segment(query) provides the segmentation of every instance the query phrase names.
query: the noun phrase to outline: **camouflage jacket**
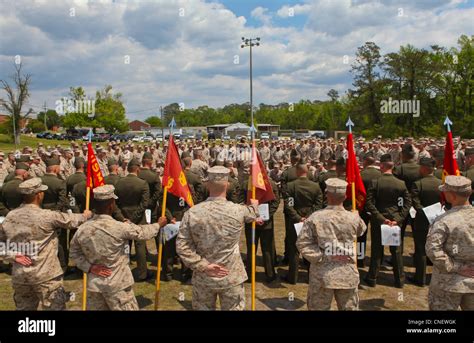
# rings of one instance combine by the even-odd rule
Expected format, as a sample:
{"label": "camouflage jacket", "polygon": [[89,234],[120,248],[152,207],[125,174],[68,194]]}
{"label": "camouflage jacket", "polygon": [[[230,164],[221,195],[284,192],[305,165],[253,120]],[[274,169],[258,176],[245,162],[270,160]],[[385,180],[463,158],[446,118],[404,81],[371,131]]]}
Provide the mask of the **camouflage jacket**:
{"label": "camouflage jacket", "polygon": [[128,240],[147,240],[156,236],[159,230],[159,224],[139,225],[117,221],[108,215],[95,215],[92,219],[81,225],[71,241],[70,255],[78,267],[85,272],[88,272],[92,264],[96,264],[106,266],[112,270],[112,275],[106,278],[89,273],[87,289],[94,292],[114,292],[122,290],[133,285],[134,281],[129,265],[129,247]]}
{"label": "camouflage jacket", "polygon": [[437,219],[430,228],[425,246],[427,255],[433,263],[433,273],[431,282],[431,286],[439,288],[446,291],[457,293],[474,293],[474,279],[458,274],[459,269],[464,265],[474,265],[474,223],[472,219],[474,216],[474,208],[470,205],[466,205],[452,208]]}
{"label": "camouflage jacket", "polygon": [[70,229],[76,228],[86,220],[83,214],[71,214],[43,209],[33,204],[23,204],[20,207],[9,212],[4,221],[0,230],[0,241],[9,241],[10,244],[15,242],[20,248],[20,243],[27,244],[26,249],[22,251],[24,255],[30,256],[33,265],[26,267],[17,263],[13,263],[12,270],[12,282],[18,284],[38,284],[52,279],[63,274],[57,255],[58,253],[58,243],[57,228]]}
{"label": "camouflage jacket", "polygon": [[[317,280],[327,288],[336,289],[350,289],[357,288],[359,281],[359,275],[354,254],[354,250],[356,238],[364,233],[366,229],[366,225],[356,212],[351,212],[346,210],[342,207],[334,206],[329,206],[324,209],[313,213],[310,217],[305,220],[302,230],[297,240],[297,246],[302,255],[311,263],[310,270],[310,280]],[[340,254],[347,255],[352,257],[352,262],[343,263],[330,260],[330,256]]]}
{"label": "camouflage jacket", "polygon": [[[248,278],[241,258],[239,244],[241,233],[245,223],[251,222],[259,216],[257,206],[246,206],[233,203],[223,198],[208,198],[207,200],[192,207],[185,213],[181,223],[176,243],[177,251],[183,263],[194,271],[193,278],[193,285],[200,284],[212,289],[222,289],[235,286],[242,283]],[[222,278],[216,278],[207,276],[204,271],[208,264],[218,264],[228,269],[230,274]]]}

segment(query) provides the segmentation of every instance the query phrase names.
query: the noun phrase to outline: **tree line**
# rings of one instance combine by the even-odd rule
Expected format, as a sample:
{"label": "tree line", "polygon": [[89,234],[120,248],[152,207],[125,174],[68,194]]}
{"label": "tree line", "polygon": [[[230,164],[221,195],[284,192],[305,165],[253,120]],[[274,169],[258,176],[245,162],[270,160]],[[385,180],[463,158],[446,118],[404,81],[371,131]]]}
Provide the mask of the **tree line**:
{"label": "tree line", "polygon": [[[456,46],[448,48],[433,44],[427,49],[409,45],[401,46],[398,51],[382,55],[379,46],[373,42],[367,42],[357,49],[351,69],[353,80],[352,87],[341,96],[337,90],[330,89],[327,94],[329,99],[324,101],[305,99],[292,103],[284,102],[272,105],[262,103],[254,107],[254,116],[256,123],[266,123],[279,125],[284,129],[345,130],[345,123],[349,115],[356,124],[355,133],[370,137],[381,135],[385,137],[409,136],[440,136],[444,134],[443,119],[448,115],[453,122],[455,134],[467,138],[474,137],[473,95],[474,81],[474,36],[461,35],[458,40]],[[55,126],[70,128],[86,126],[96,128],[100,127],[110,132],[123,132],[129,129],[122,94],[112,92],[112,86],[108,85],[95,93],[95,114],[78,112],[65,106],[64,113],[49,109],[46,113],[46,128],[51,129]],[[236,103],[217,108],[205,105],[194,108],[185,108],[184,104],[172,103],[148,117],[145,121],[155,127],[167,126],[174,116],[178,126],[202,126],[240,122],[250,124],[250,107],[247,103]],[[21,66],[15,65],[15,73],[12,78],[14,85],[0,79],[0,84],[7,95],[7,99],[0,99],[0,104],[11,118],[0,126],[0,131],[12,133],[12,118],[15,118],[16,131],[18,136],[20,122],[31,114],[32,110],[21,110],[29,96],[30,74],[21,74]],[[37,119],[29,120],[28,128],[35,132],[45,130],[44,111],[38,113]],[[83,101],[88,99],[82,87],[71,87],[68,96],[68,100]],[[404,105],[410,105],[409,112]]]}

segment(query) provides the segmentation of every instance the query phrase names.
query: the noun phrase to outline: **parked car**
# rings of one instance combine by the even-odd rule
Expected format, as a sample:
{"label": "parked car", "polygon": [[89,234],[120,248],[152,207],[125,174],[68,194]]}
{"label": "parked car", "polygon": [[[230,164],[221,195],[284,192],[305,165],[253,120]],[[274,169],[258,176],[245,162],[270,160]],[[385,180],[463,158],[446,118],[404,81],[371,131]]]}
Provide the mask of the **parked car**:
{"label": "parked car", "polygon": [[[223,135],[222,138],[222,140],[229,140],[232,138],[228,135]],[[237,135],[236,138],[237,140]]]}
{"label": "parked car", "polygon": [[269,133],[265,132],[264,132],[260,134],[260,138],[263,139],[270,139],[270,137]]}
{"label": "parked car", "polygon": [[36,136],[36,138],[46,138],[46,135],[51,134],[48,132],[40,132],[42,133],[37,133]]}

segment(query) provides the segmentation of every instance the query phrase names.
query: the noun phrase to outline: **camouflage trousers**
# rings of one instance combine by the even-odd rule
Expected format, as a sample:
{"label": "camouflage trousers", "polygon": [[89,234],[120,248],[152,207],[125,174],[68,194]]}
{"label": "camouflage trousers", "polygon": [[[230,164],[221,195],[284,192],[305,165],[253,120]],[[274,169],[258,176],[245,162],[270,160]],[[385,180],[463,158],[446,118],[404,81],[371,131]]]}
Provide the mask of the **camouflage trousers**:
{"label": "camouflage trousers", "polygon": [[29,311],[38,310],[40,305],[42,310],[66,310],[66,303],[69,299],[63,287],[63,281],[62,276],[60,276],[42,283],[31,285],[17,284],[13,283],[14,299],[16,305],[16,309],[22,311],[31,310]]}
{"label": "camouflage trousers", "polygon": [[88,291],[87,296],[87,310],[103,310],[126,311],[130,311],[139,310],[139,307],[133,291],[132,286],[114,293],[104,293],[94,292]]}
{"label": "camouflage trousers", "polygon": [[236,286],[224,289],[210,289],[202,285],[193,285],[192,296],[192,304],[193,310],[216,310],[217,297],[219,300],[221,310],[230,311],[241,311],[245,309],[245,294],[244,285],[241,284]]}
{"label": "camouflage trousers", "polygon": [[351,289],[332,289],[323,287],[319,282],[315,284],[310,280],[310,285],[308,291],[307,304],[308,310],[314,311],[319,310],[330,310],[333,298],[335,298],[337,306],[339,310],[359,310],[359,297],[357,288]]}
{"label": "camouflage trousers", "polygon": [[428,297],[429,309],[435,311],[455,311],[459,309],[459,306],[463,310],[474,310],[474,293],[456,293],[443,290],[435,286],[431,285],[429,291]]}

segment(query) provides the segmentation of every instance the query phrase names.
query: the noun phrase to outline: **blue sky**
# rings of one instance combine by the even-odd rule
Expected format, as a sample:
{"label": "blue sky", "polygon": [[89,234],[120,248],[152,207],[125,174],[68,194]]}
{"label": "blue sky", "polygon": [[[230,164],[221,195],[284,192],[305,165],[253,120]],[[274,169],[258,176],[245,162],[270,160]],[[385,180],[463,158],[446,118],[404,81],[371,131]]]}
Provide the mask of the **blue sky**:
{"label": "blue sky", "polygon": [[54,107],[55,102],[67,94],[70,86],[83,86],[90,97],[106,84],[111,84],[114,91],[122,93],[128,116],[134,119],[143,119],[157,112],[160,105],[177,102],[189,108],[201,105],[220,106],[248,101],[248,49],[240,49],[240,37],[261,37],[262,45],[254,50],[254,101],[275,104],[282,102],[295,102],[301,99],[327,99],[327,92],[333,88],[344,94],[353,82],[350,71],[356,49],[367,41],[373,41],[381,47],[383,53],[395,51],[401,46],[409,43],[419,47],[428,47],[432,44],[452,47],[461,34],[474,35],[474,0],[351,0],[252,1],[248,0],[115,0],[0,0],[0,79],[6,79],[11,74],[13,59],[18,55],[23,61],[25,70],[33,75],[29,104],[37,111],[46,100],[48,107]]}

